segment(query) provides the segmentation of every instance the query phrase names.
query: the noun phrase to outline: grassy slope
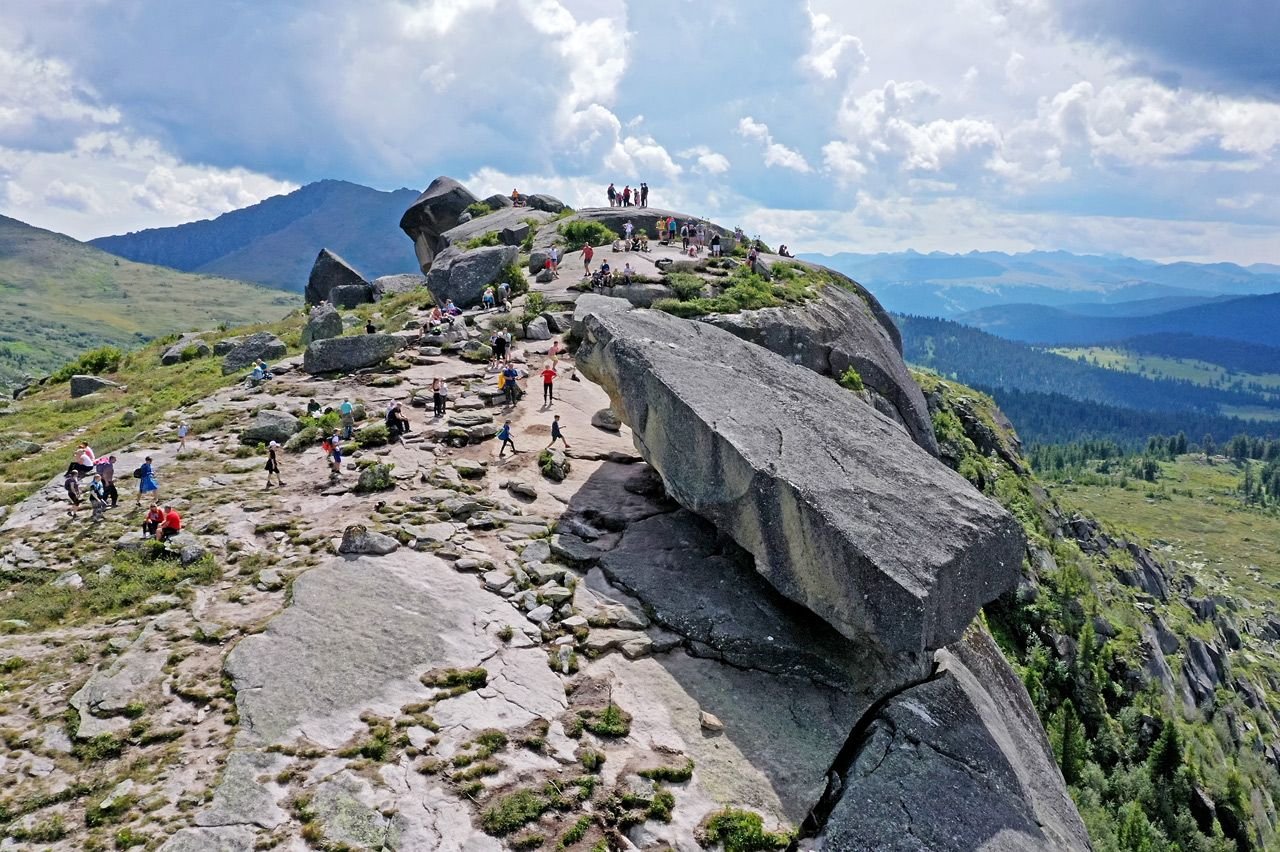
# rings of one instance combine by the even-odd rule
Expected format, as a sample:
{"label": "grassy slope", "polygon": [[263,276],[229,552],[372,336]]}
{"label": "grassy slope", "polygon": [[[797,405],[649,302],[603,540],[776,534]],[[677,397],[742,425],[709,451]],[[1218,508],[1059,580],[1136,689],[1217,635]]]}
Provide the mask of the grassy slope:
{"label": "grassy slope", "polygon": [[0,216],[0,387],[25,374],[43,375],[90,348],[107,344],[128,348],[169,332],[212,327],[224,322],[235,325],[281,316],[297,304],[297,296],[223,278],[185,273],[117,258],[65,236],[37,228]]}

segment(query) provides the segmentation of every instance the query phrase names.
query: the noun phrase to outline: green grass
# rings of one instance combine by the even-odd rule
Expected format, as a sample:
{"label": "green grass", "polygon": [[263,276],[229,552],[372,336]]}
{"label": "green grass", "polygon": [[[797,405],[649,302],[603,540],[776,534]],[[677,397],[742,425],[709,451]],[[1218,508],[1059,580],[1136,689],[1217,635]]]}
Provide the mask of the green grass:
{"label": "green grass", "polygon": [[1049,350],[1053,353],[1115,371],[1144,375],[1150,378],[1183,380],[1204,386],[1226,387],[1238,382],[1246,385],[1256,384],[1265,389],[1280,392],[1280,374],[1255,374],[1234,372],[1224,367],[1200,360],[1176,358],[1138,353],[1111,347],[1092,346],[1088,347],[1062,347]]}
{"label": "green grass", "polygon": [[784,849],[791,841],[792,837],[790,833],[771,832],[764,829],[762,816],[752,812],[728,808],[712,814],[707,820],[700,839],[704,846],[721,844],[726,852],[759,852],[763,850]]}
{"label": "green grass", "polygon": [[483,247],[489,247],[501,245],[501,239],[498,231],[492,230],[484,233],[464,242],[461,247],[464,251]]}
{"label": "green grass", "polygon": [[484,810],[481,816],[481,826],[486,833],[496,836],[503,836],[512,833],[541,816],[552,804],[547,798],[532,790],[519,790],[502,797]]}
{"label": "green grass", "polygon": [[[773,281],[768,280],[752,271],[745,265],[735,268],[728,278],[707,282],[719,287],[719,292],[711,296],[694,296],[690,298],[662,299],[654,302],[652,308],[688,318],[717,313],[730,313],[801,303],[815,297],[820,287],[829,282],[829,277],[800,266],[778,263],[773,268]],[[675,286],[677,294],[693,294],[693,283],[685,279],[677,279]]]}

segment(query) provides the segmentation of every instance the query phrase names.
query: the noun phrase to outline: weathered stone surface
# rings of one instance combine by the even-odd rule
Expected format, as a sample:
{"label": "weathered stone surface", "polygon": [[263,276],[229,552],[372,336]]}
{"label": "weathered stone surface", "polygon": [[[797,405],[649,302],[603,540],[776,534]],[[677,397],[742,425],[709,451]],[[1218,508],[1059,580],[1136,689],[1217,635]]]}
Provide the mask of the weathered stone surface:
{"label": "weathered stone surface", "polygon": [[371,304],[374,300],[374,294],[370,285],[364,284],[337,285],[329,291],[329,300],[336,306],[340,308],[354,308],[364,304]]}
{"label": "weathered stone surface", "polygon": [[829,380],[717,328],[648,310],[587,315],[577,361],[581,370],[604,387],[647,462],[661,474],[672,499],[706,517],[755,556],[757,568],[783,595],[805,606],[850,638],[869,641],[891,652],[919,652],[955,641],[982,605],[1016,584],[1024,546],[1019,524],[1009,514],[918,447],[894,423],[846,394],[832,394]]}
{"label": "weathered stone surface", "polygon": [[118,383],[93,375],[73,375],[70,380],[70,398],[76,398],[107,389],[121,387]]}
{"label": "weathered stone surface", "polygon": [[379,299],[385,296],[412,292],[426,286],[425,277],[419,274],[398,274],[394,275],[382,276],[373,280],[371,284],[375,300]]}
{"label": "weathered stone surface", "polygon": [[186,828],[177,832],[159,848],[159,852],[254,852],[257,837],[251,828],[242,825],[213,828]]}
{"label": "weathered stone surface", "polygon": [[338,255],[325,248],[320,251],[313,265],[304,293],[305,300],[308,305],[314,305],[331,299],[331,292],[335,287],[356,285],[365,287],[369,284],[360,273]]}
{"label": "weathered stone surface", "polygon": [[567,209],[567,205],[555,197],[545,194],[531,194],[526,197],[527,206],[530,208],[554,214],[557,214]]}
{"label": "weathered stone surface", "polygon": [[941,674],[894,697],[876,715],[843,775],[844,790],[812,848],[823,852],[851,852],[865,850],[929,850],[933,852],[968,852],[980,849],[1004,852],[1090,850],[1088,834],[1064,786],[1046,737],[1024,687],[987,635],[974,630],[963,640],[937,653]]}
{"label": "weathered stone surface", "polygon": [[571,330],[571,335],[576,339],[582,339],[583,324],[587,316],[629,311],[634,308],[628,300],[588,293],[580,296],[575,303]]}
{"label": "weathered stone surface", "polygon": [[379,364],[404,346],[404,341],[395,335],[379,333],[330,338],[316,341],[307,346],[304,354],[303,365],[304,371],[311,374],[334,372],[346,372]]}
{"label": "weathered stone surface", "polygon": [[518,246],[522,243],[529,233],[531,229],[528,223],[519,223],[519,224],[504,228],[499,233],[503,245],[514,246]]}
{"label": "weathered stone surface", "polygon": [[184,358],[188,360],[195,358],[206,357],[213,354],[213,349],[208,343],[199,337],[189,336],[184,336],[167,349],[161,356],[161,364],[168,366],[182,362]]}
{"label": "weathered stone surface", "polygon": [[302,342],[304,346],[318,340],[341,336],[343,332],[342,316],[332,304],[323,304],[312,308],[309,314],[308,321],[302,332]]}
{"label": "weathered stone surface", "polygon": [[104,733],[116,732],[128,727],[128,720],[121,715],[135,702],[144,702],[151,697],[155,685],[163,675],[168,653],[163,647],[152,647],[151,641],[155,631],[155,622],[150,622],[131,646],[117,657],[105,668],[96,670],[86,683],[72,696],[69,703],[79,713],[80,723],[76,733],[76,739],[87,740]]}
{"label": "weathered stone surface", "polygon": [[289,820],[289,816],[278,804],[272,790],[258,778],[274,776],[288,761],[279,754],[248,751],[236,751],[228,758],[221,782],[216,790],[211,807],[196,816],[195,825],[209,827],[255,824],[269,831]]}
{"label": "weathered stone surface", "polygon": [[323,842],[331,848],[347,848],[361,850],[399,849],[400,821],[395,817],[384,817],[375,806],[375,794],[368,782],[349,772],[344,771],[318,785],[311,800],[311,808],[317,830]]}
{"label": "weathered stone surface", "polygon": [[613,432],[619,432],[623,423],[612,408],[603,408],[592,415],[591,421],[591,425],[606,431]]}
{"label": "weathered stone surface", "polygon": [[819,298],[799,305],[706,317],[707,321],[779,354],[790,361],[837,380],[851,367],[859,373],[866,387],[890,402],[896,419],[904,425],[918,444],[936,456],[938,448],[925,398],[910,375],[901,355],[901,340],[895,325],[871,294],[860,287],[854,292],[833,284],[823,288]]}
{"label": "weathered stone surface", "polygon": [[1227,655],[1215,643],[1211,644],[1193,636],[1188,638],[1186,652],[1183,658],[1181,672],[1185,704],[1189,709],[1196,707],[1203,709],[1212,707],[1215,700],[1215,689],[1226,682],[1228,676]]}
{"label": "weathered stone surface", "polygon": [[523,333],[524,339],[531,341],[541,341],[551,339],[552,334],[545,319],[539,316],[530,321]]}
{"label": "weathered stone surface", "polygon": [[442,256],[440,265],[432,268],[432,273],[428,275],[427,285],[434,299],[441,304],[451,298],[458,307],[466,308],[480,304],[484,290],[496,282],[506,267],[515,264],[518,258],[518,249],[513,246],[482,246],[454,255],[452,249]]}
{"label": "weathered stone surface", "polygon": [[269,332],[257,332],[241,339],[224,357],[222,371],[224,375],[252,366],[259,358],[269,362],[287,355],[287,347],[277,336]]}
{"label": "weathered stone surface", "polygon": [[444,233],[459,224],[459,218],[466,208],[479,200],[456,180],[445,176],[436,178],[405,212],[400,220],[400,227],[413,242],[423,274],[428,272],[436,255],[447,245],[441,237]]}
{"label": "weathered stone surface", "polygon": [[399,548],[399,542],[390,536],[374,531],[368,530],[364,525],[350,525],[345,528],[338,553],[356,555],[360,554],[373,555],[385,555],[393,552]]}
{"label": "weathered stone surface", "polygon": [[250,446],[268,443],[273,440],[283,444],[301,428],[300,420],[289,413],[274,409],[265,409],[256,414],[248,427],[241,431],[239,438],[241,443]]}

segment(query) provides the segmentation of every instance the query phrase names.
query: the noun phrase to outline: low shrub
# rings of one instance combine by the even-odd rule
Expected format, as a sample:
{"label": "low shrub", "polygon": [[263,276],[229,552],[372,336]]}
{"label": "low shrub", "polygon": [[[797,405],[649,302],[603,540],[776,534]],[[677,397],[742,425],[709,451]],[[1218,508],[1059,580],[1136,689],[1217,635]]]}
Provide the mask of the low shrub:
{"label": "low shrub", "polygon": [[686,302],[702,296],[705,286],[704,280],[696,275],[684,272],[677,272],[666,276],[665,282],[672,290],[679,301]]}
{"label": "low shrub", "polygon": [[618,239],[619,235],[601,223],[592,221],[577,220],[563,223],[557,228],[566,251],[578,251],[588,244],[595,246],[609,244]]}
{"label": "low shrub", "polygon": [[461,247],[465,250],[469,250],[484,247],[497,246],[501,244],[500,235],[498,231],[488,231],[478,236],[464,242]]}
{"label": "low shrub", "polygon": [[726,808],[711,815],[699,833],[698,841],[705,847],[722,844],[725,852],[760,852],[764,850],[785,849],[792,840],[790,833],[769,832],[764,829],[762,817],[756,813],[730,808]]}
{"label": "low shrub", "polygon": [[865,390],[865,385],[859,372],[854,367],[848,367],[839,378],[839,384],[847,389],[856,392],[861,392]]}
{"label": "low shrub", "polygon": [[494,208],[484,201],[478,201],[471,204],[466,208],[466,212],[470,213],[473,218],[478,218],[493,212]]}
{"label": "low shrub", "polygon": [[49,377],[49,383],[59,383],[69,381],[73,375],[99,375],[103,373],[113,372],[119,368],[123,355],[120,350],[112,346],[106,346],[83,353],[77,360],[64,365]]}

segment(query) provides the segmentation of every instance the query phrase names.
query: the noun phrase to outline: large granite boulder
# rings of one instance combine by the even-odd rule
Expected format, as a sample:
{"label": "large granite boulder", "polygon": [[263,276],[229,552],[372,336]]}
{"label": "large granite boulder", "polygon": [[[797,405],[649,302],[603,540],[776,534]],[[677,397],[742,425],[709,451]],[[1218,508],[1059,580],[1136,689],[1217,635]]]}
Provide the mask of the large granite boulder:
{"label": "large granite boulder", "polygon": [[415,249],[423,274],[427,273],[431,267],[435,257],[446,245],[442,238],[443,233],[458,225],[461,214],[478,199],[456,180],[445,176],[436,178],[405,212],[400,220],[400,227],[414,242]]}
{"label": "large granite boulder", "polygon": [[609,313],[623,312],[632,310],[633,306],[629,301],[619,298],[591,293],[584,293],[575,301],[570,336],[581,341],[584,330],[584,325],[586,318],[592,315],[601,315]]}
{"label": "large granite boulder", "polygon": [[370,284],[347,284],[333,287],[329,293],[329,301],[338,308],[354,308],[364,304],[370,304],[375,301],[374,292]]}
{"label": "large granite boulder", "polygon": [[308,321],[302,332],[302,345],[307,345],[314,341],[341,336],[343,331],[342,318],[337,309],[331,304],[324,304],[314,307],[310,312]]}
{"label": "large granite boulder", "polygon": [[252,365],[259,359],[270,361],[284,357],[287,353],[287,346],[275,335],[269,332],[258,332],[242,338],[223,358],[222,373],[226,375]]}
{"label": "large granite boulder", "polygon": [[336,287],[357,285],[367,287],[368,283],[360,273],[338,255],[325,248],[320,251],[312,268],[304,294],[306,303],[312,305],[331,300],[331,291]]}
{"label": "large granite boulder", "polygon": [[871,294],[849,280],[852,290],[836,285],[823,287],[820,298],[798,305],[706,317],[707,321],[818,373],[838,379],[851,367],[858,372],[881,412],[903,424],[915,442],[935,456],[939,452],[926,400],[902,360],[900,334],[887,314]]}
{"label": "large granite boulder", "polygon": [[443,305],[446,299],[452,299],[458,307],[466,308],[480,304],[484,289],[498,281],[506,267],[515,264],[518,258],[518,249],[513,246],[488,246],[461,252],[452,247],[441,254],[427,277],[427,286],[434,299]]}
{"label": "large granite boulder", "polygon": [[412,292],[425,286],[426,282],[425,277],[419,274],[397,274],[375,278],[371,284],[375,301],[385,296]]}
{"label": "large granite boulder", "polygon": [[70,380],[70,398],[76,398],[108,389],[121,387],[118,383],[93,375],[73,375]]}
{"label": "large granite boulder", "polygon": [[311,374],[334,372],[346,372],[376,365],[386,360],[403,346],[405,341],[396,335],[376,333],[324,339],[313,342],[305,350],[303,362],[304,371]]}
{"label": "large granite boulder", "polygon": [[171,366],[185,361],[208,356],[213,354],[213,349],[205,340],[193,334],[185,334],[161,355],[161,365]]}
{"label": "large granite boulder", "polygon": [[604,387],[646,461],[660,474],[671,498],[707,518],[755,557],[757,570],[785,596],[816,613],[844,635],[894,653],[923,653],[957,640],[982,605],[1016,585],[1025,544],[1017,520],[911,441],[899,426],[849,394],[833,393],[829,380],[713,326],[646,310],[585,315],[577,363],[584,374]]}
{"label": "large granite boulder", "polygon": [[545,194],[533,194],[526,196],[527,206],[533,209],[555,214],[558,214],[569,208],[566,204],[553,196]]}
{"label": "large granite boulder", "polygon": [[1067,791],[1043,730],[1024,686],[988,635],[975,629],[962,641],[938,652],[939,672],[926,682],[898,693],[877,711],[857,743],[849,765],[836,768],[842,789],[812,847],[816,852],[851,852],[864,850],[954,852],[989,850],[993,852],[1083,852],[1092,848],[1085,827]]}
{"label": "large granite boulder", "polygon": [[283,444],[301,428],[299,419],[286,412],[273,409],[265,409],[256,414],[248,427],[240,432],[240,443],[251,446],[276,441]]}

